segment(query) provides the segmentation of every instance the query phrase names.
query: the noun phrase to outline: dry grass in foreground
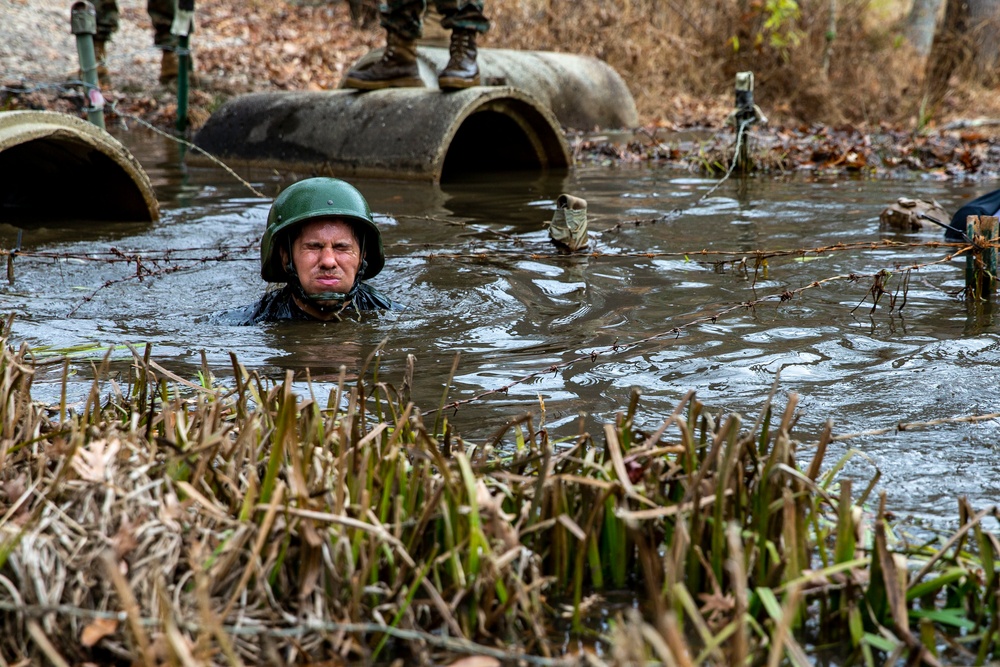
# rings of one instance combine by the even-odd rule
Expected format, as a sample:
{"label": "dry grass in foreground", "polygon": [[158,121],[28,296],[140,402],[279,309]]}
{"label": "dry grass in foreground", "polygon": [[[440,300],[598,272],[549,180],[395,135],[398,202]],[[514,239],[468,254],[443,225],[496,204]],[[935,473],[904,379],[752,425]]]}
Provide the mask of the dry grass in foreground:
{"label": "dry grass in foreground", "polygon": [[[652,434],[632,428],[640,397],[597,437],[584,432],[557,439],[527,414],[486,443],[463,442],[440,414],[422,415],[407,399],[413,365],[398,388],[384,381],[341,382],[325,397],[294,395],[290,379],[275,384],[233,363],[231,387],[217,381],[205,366],[196,383],[174,375],[137,350],[126,378],[109,378],[109,358],[95,367],[97,379],[81,409],[39,405],[30,399],[37,365],[26,348],[13,350],[4,337],[0,365],[0,657],[5,663],[193,665],[390,663],[446,664],[464,655],[481,655],[487,664],[764,664],[806,664],[822,650],[844,664],[980,662],[997,653],[999,541],[980,524],[990,511],[975,513],[962,502],[961,529],[945,542],[906,547],[889,526],[883,500],[874,514],[862,511],[873,485],[859,494],[824,462],[830,427],[809,450],[794,439],[795,396],[779,415],[768,400],[756,422],[713,413],[689,394]],[[637,604],[610,608],[610,593],[623,591]]]}

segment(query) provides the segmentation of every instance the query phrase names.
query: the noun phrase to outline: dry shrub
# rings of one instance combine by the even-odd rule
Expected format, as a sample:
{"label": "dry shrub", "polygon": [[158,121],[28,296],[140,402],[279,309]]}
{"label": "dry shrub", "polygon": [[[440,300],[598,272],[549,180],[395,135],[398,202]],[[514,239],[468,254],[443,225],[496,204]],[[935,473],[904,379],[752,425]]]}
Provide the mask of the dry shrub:
{"label": "dry shrub", "polygon": [[[572,52],[596,56],[613,66],[629,84],[644,123],[719,124],[731,108],[735,73],[748,70],[755,72],[757,101],[774,123],[849,123],[868,126],[909,124],[916,119],[922,92],[924,62],[903,40],[903,3],[873,5],[869,0],[839,0],[835,37],[829,50],[829,71],[824,72],[830,0],[800,0],[798,16],[789,15],[770,27],[768,3],[756,0],[517,0],[507,3],[488,3],[486,8],[495,26],[487,39],[488,46]],[[679,113],[673,101],[687,97],[703,101],[701,111]]]}
{"label": "dry shrub", "polygon": [[[697,13],[701,12],[693,2],[666,3],[655,0],[617,0],[609,3],[596,0],[520,0],[513,2],[488,5],[487,10],[493,25],[488,42],[489,46],[535,50],[549,50],[590,55],[606,61],[623,76],[634,96],[641,116],[648,122],[675,120],[671,102],[676,95],[686,93],[702,98],[716,96],[727,88],[715,83],[721,79],[718,65],[703,58],[705,40],[697,25],[678,19],[674,6],[688,4]],[[727,112],[730,95],[709,104],[705,117],[689,119],[694,123],[719,124]]]}

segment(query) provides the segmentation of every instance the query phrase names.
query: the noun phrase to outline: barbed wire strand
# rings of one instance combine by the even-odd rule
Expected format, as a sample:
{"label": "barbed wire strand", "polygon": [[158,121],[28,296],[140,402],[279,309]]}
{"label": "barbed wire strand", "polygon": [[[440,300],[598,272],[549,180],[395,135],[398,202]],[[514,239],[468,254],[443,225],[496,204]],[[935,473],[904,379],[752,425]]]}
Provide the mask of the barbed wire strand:
{"label": "barbed wire strand", "polygon": [[893,426],[844,434],[831,437],[832,441],[844,441],[858,438],[882,435],[901,432],[918,430],[934,426],[961,423],[975,423],[1000,419],[1000,412],[978,415],[968,415],[915,422],[901,422]]}
{"label": "barbed wire strand", "polygon": [[[217,165],[259,198],[270,199],[240,176],[222,160],[180,136],[164,131],[140,117],[120,110],[118,100],[111,101],[105,100],[105,113],[110,113],[120,118],[130,120],[161,136],[170,139],[187,148],[204,156]],[[78,89],[82,87],[85,91],[93,86],[80,79],[69,79],[61,83],[42,83],[28,84],[18,87],[0,86],[0,91],[21,95],[49,89],[54,89],[62,93],[68,92],[79,93]],[[117,54],[105,59],[105,64],[114,60],[132,58],[152,52],[162,52],[166,47],[154,45],[147,48],[122,54]],[[188,55],[192,50],[170,47],[170,51],[174,51],[179,55]],[[83,99],[87,100],[87,95],[84,91]]]}
{"label": "barbed wire strand", "polygon": [[[926,241],[922,242],[903,242],[888,240],[836,243],[838,244],[796,249],[717,250],[645,251],[626,252],[597,250],[586,252],[563,253],[553,249],[549,252],[526,252],[521,248],[487,248],[461,253],[414,253],[401,258],[473,260],[483,260],[498,255],[507,255],[533,259],[555,258],[559,259],[644,258],[675,257],[698,263],[719,264],[742,263],[752,258],[759,261],[788,256],[818,256],[842,251],[865,250],[933,249],[950,248],[958,255],[974,246],[961,242]],[[256,252],[259,239],[255,238],[234,250],[221,250],[217,247],[195,247],[179,249],[131,249],[124,252],[113,245],[109,250],[84,253],[0,249],[0,257],[11,255],[21,258],[74,260],[82,262],[91,261],[111,264],[125,262],[130,263],[140,256],[143,260],[180,261],[243,261],[255,258],[249,257],[233,257],[234,254]],[[474,245],[475,241],[461,244],[448,243],[436,244],[416,242],[385,243],[385,248],[426,248]],[[199,256],[188,256],[182,253],[202,252],[217,251],[217,255]],[[982,248],[1000,248],[1000,243],[982,244]],[[699,257],[724,258],[703,261]],[[546,241],[538,244],[551,245]]]}
{"label": "barbed wire strand", "polygon": [[116,115],[133,121],[161,136],[171,139],[193,151],[201,154],[220,167],[241,184],[258,197],[264,199],[271,199],[258,190],[239,175],[223,161],[195,144],[183,138],[164,131],[135,115],[126,113],[118,109],[118,103],[114,102],[109,105],[109,109]]}
{"label": "barbed wire strand", "polygon": [[[585,361],[595,362],[602,357],[632,350],[644,344],[671,336],[678,337],[683,330],[699,325],[716,322],[719,318],[740,310],[751,310],[762,304],[770,302],[785,302],[806,291],[839,281],[857,282],[865,278],[880,280],[885,276],[885,269],[874,273],[862,275],[853,273],[834,276],[812,281],[807,285],[793,289],[767,295],[725,307],[710,315],[701,316],[670,328],[630,342],[613,344],[549,366],[544,369],[521,376],[500,387],[480,392],[469,398],[457,400],[428,412],[432,414],[439,411],[450,410],[457,411],[460,407],[493,395],[508,393],[511,388],[547,374],[562,370]],[[898,268],[897,271],[910,271],[948,262],[956,257],[957,252],[935,261]]]}
{"label": "barbed wire strand", "polygon": [[[704,316],[630,343],[618,344],[574,358],[521,377],[499,388],[479,393],[472,397],[453,402],[433,411],[453,409],[495,394],[508,393],[509,389],[545,374],[566,368],[589,359],[594,362],[601,356],[632,350],[643,344],[669,336],[678,336],[682,330],[701,324],[715,322],[721,317],[741,309],[752,309],[763,303],[777,301],[784,302],[807,290],[840,280],[858,281],[865,276],[876,282],[869,291],[876,307],[879,296],[877,288],[887,273],[883,270],[867,275],[844,274],[814,281],[806,286],[769,295],[724,308],[713,315]],[[759,262],[765,259],[793,255],[821,254],[843,250],[914,247],[958,247],[957,251],[940,260],[904,267],[907,272],[928,266],[947,262],[973,249],[969,245],[941,242],[899,243],[884,240],[877,243],[838,244],[821,248],[746,252],[712,251],[609,253],[597,251],[576,255],[590,258],[607,257],[655,257],[730,256],[754,257]],[[84,261],[137,262],[137,273],[124,278],[108,281],[84,299],[72,312],[88,301],[100,290],[125,281],[166,274],[191,268],[197,265],[168,267],[143,273],[140,256],[121,256],[120,252],[113,249],[107,253],[116,256],[101,258],[88,255],[0,250],[0,256],[14,254],[23,257],[56,258],[72,258]],[[121,111],[116,100],[106,107],[118,117],[130,120],[161,136],[172,140],[203,155],[260,198],[268,198],[239,175],[222,160],[183,138],[160,129],[136,115]],[[986,415],[972,415],[919,422],[900,423],[895,426],[835,436],[833,440],[842,441],[860,437],[907,431],[930,426],[955,423],[972,423],[1000,418],[1000,412]],[[739,124],[732,160],[727,171],[713,186],[687,207],[677,208],[648,222],[656,222],[678,216],[711,196],[732,174],[737,166],[739,150],[751,121]],[[76,90],[63,84],[38,84],[28,87],[0,86],[0,91],[22,94],[52,89],[63,92]],[[483,253],[449,254],[437,253],[416,257],[458,259],[484,259],[489,256]],[[236,261],[244,258],[232,258],[227,252],[214,257],[190,258],[197,262],[216,261]],[[190,252],[195,249],[163,251],[160,261],[187,261],[189,258],[168,257],[170,253]],[[463,227],[467,223],[428,216],[422,218]],[[612,233],[625,224],[642,224],[643,221],[621,221],[604,231]],[[494,249],[490,253],[514,254],[516,250]],[[87,87],[83,81],[69,81],[70,85]],[[123,58],[131,54],[116,54],[114,58]],[[507,652],[496,657],[515,657]],[[553,660],[538,664],[560,664]],[[535,253],[532,258],[548,256]],[[388,631],[380,625],[376,631]],[[155,262],[146,251],[147,260]],[[411,244],[425,247],[429,244]],[[990,243],[985,247],[997,247]],[[522,661],[526,656],[517,656]]]}
{"label": "barbed wire strand", "polygon": [[[160,129],[136,115],[125,112],[120,109],[118,100],[106,101],[105,110],[121,118],[130,120],[161,136],[172,140],[202,155],[221,168],[256,196],[265,199],[269,198],[240,176],[222,160],[180,136]],[[745,138],[746,129],[752,121],[743,121],[738,128],[734,156],[727,172],[707,191],[686,207],[674,209],[662,217],[665,219],[679,216],[686,210],[698,205],[714,193],[731,175],[736,167],[740,147]],[[81,80],[71,80],[61,84],[38,84],[28,87],[14,88],[0,85],[0,91],[24,94],[54,87],[62,92],[76,92],[79,87],[86,89],[91,86]],[[137,56],[161,48],[154,46],[126,54],[115,54],[109,60]],[[87,100],[87,95],[83,94],[83,99]]]}
{"label": "barbed wire strand", "polygon": [[[437,635],[421,631],[401,628],[374,623],[356,623],[320,622],[307,619],[293,627],[244,626],[221,626],[224,631],[235,636],[290,638],[303,637],[314,632],[332,633],[341,632],[369,635],[386,634],[399,639],[422,641],[430,645],[468,655],[486,655],[506,662],[536,665],[543,667],[568,667],[579,663],[575,660],[536,656],[516,651],[499,649],[461,638]],[[0,610],[15,612],[22,615],[37,618],[52,614],[82,618],[123,621],[127,613],[86,609],[67,605],[28,605],[0,602]],[[215,629],[190,620],[178,622],[178,626],[188,631],[206,633]],[[153,628],[163,625],[160,619],[145,617],[137,619],[142,626]]]}

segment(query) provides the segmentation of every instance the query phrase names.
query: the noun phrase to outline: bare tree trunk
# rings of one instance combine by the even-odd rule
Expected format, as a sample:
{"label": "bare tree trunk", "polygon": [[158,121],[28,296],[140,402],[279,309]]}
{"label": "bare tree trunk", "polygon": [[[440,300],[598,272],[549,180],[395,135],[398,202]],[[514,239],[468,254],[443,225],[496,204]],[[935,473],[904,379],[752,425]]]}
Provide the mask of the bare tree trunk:
{"label": "bare tree trunk", "polygon": [[984,83],[991,83],[996,81],[998,74],[996,70],[1000,56],[1000,0],[969,0],[969,25],[973,48],[974,75],[977,80]]}
{"label": "bare tree trunk", "polygon": [[921,56],[927,56],[930,52],[934,36],[938,13],[942,5],[942,0],[914,0],[907,18],[905,32],[907,39],[910,43]]}
{"label": "bare tree trunk", "polygon": [[946,0],[944,19],[935,34],[926,66],[925,85],[923,104],[926,113],[930,113],[941,101],[949,88],[949,80],[953,73],[969,60],[971,53],[968,47],[968,22],[969,4],[968,0]]}
{"label": "bare tree trunk", "polygon": [[1000,59],[998,52],[1000,45],[1000,0],[946,0],[944,19],[935,34],[926,68],[924,104],[923,114],[931,113],[944,97],[949,87],[949,79],[953,76],[970,77],[987,84],[995,83],[998,77],[997,66]]}
{"label": "bare tree trunk", "polygon": [[828,25],[825,37],[826,41],[821,66],[821,71],[824,78],[829,78],[829,73],[833,44],[836,37],[837,11],[838,7],[837,0],[829,0],[829,8]]}

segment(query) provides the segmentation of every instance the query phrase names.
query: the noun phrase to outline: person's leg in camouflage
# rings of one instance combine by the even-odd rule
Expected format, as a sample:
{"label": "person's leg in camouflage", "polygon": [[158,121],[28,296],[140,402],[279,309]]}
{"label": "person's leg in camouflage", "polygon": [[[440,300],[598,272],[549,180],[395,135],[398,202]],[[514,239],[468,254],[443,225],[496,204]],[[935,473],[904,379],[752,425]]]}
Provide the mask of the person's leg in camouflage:
{"label": "person's leg in camouflage", "polygon": [[110,78],[107,66],[107,44],[111,39],[112,34],[117,31],[119,27],[120,15],[116,0],[95,0],[94,4],[97,24],[94,40],[95,57],[98,65],[97,70],[99,84],[105,87],[110,86]]}
{"label": "person's leg in camouflage", "polygon": [[175,81],[178,75],[179,66],[176,50],[178,43],[177,37],[170,32],[176,8],[176,0],[147,0],[147,11],[154,30],[154,45],[161,50],[161,67],[159,79],[160,83],[165,84]]}
{"label": "person's leg in camouflage", "polygon": [[387,44],[380,59],[363,64],[349,71],[344,83],[344,87],[365,90],[371,90],[395,87],[419,87],[423,85],[416,58],[416,40],[420,37],[422,30],[422,15],[426,7],[426,0],[390,0],[380,5],[381,24],[387,33]]}
{"label": "person's leg in camouflage", "polygon": [[442,15],[441,26],[452,31],[449,49],[450,60],[438,76],[439,87],[443,90],[467,88],[481,84],[477,60],[477,52],[476,37],[489,29],[489,22],[483,13],[484,0],[435,0],[437,11]]}

